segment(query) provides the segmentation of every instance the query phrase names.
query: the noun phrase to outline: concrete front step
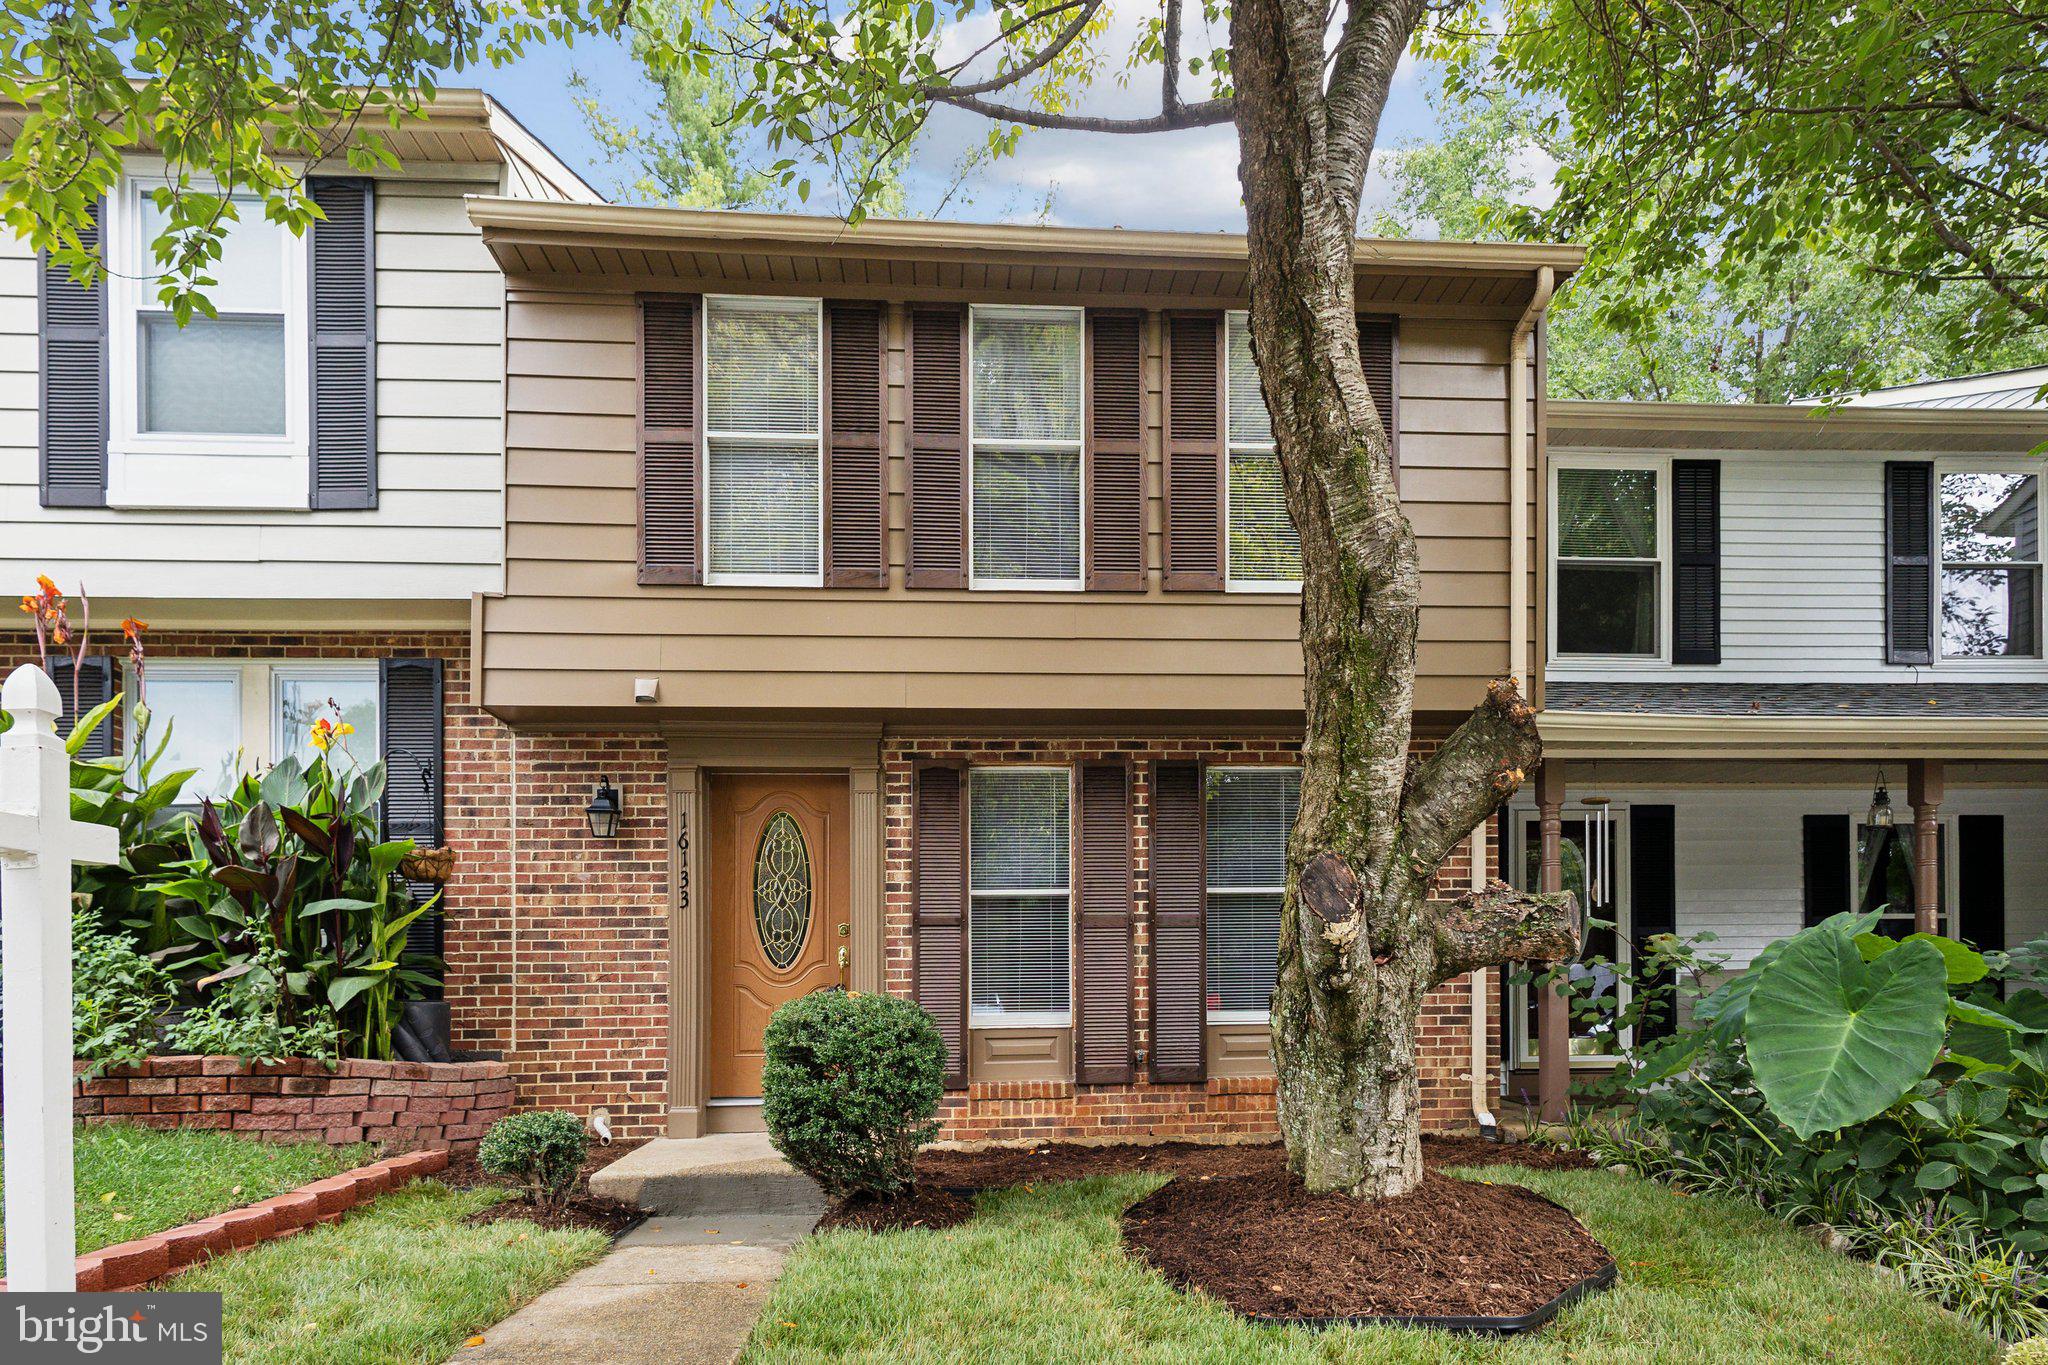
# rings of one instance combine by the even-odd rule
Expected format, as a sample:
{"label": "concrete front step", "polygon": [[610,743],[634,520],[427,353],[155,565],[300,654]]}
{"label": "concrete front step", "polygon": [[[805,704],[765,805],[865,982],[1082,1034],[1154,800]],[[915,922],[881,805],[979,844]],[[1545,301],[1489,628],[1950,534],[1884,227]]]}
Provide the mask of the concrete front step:
{"label": "concrete front step", "polygon": [[695,1139],[654,1139],[591,1176],[590,1186],[594,1195],[627,1202],[665,1216],[782,1214],[818,1216],[826,1210],[826,1200],[815,1183],[789,1165],[772,1146],[766,1134],[717,1134]]}

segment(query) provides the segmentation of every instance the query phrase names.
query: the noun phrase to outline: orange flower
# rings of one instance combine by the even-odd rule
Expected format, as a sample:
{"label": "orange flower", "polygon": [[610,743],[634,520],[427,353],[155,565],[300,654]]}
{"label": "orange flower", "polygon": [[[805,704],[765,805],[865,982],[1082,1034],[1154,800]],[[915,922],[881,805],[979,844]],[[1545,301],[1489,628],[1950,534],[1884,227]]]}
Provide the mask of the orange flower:
{"label": "orange flower", "polygon": [[46,598],[57,598],[61,595],[55,583],[47,575],[37,575],[37,583],[41,593]]}
{"label": "orange flower", "polygon": [[124,637],[132,642],[149,628],[148,623],[134,618],[130,617],[122,619],[121,626]]}
{"label": "orange flower", "polygon": [[24,613],[34,615],[39,614],[40,604],[36,597],[29,595],[24,595],[20,600],[20,610]]}
{"label": "orange flower", "polygon": [[330,748],[335,736],[335,727],[327,718],[323,717],[315,721],[310,733],[309,741],[316,748],[324,752]]}

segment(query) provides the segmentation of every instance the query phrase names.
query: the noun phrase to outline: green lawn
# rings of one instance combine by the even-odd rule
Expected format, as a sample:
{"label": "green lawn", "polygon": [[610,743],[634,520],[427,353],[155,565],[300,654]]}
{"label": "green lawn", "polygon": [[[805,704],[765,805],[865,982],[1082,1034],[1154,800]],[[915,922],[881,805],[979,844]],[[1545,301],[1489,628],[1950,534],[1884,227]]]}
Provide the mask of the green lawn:
{"label": "green lawn", "polygon": [[323,1144],[277,1144],[241,1139],[216,1131],[152,1129],[118,1124],[92,1124],[75,1128],[76,1244],[80,1254],[254,1203],[377,1158],[368,1144],[334,1149]]}
{"label": "green lawn", "polygon": [[545,1289],[601,1256],[610,1240],[591,1231],[549,1232],[518,1220],[466,1226],[461,1219],[505,1195],[491,1190],[452,1191],[430,1180],[390,1193],[341,1220],[202,1265],[172,1281],[180,1291],[218,1291],[224,1295],[224,1357],[234,1365],[348,1365],[444,1362],[469,1336],[485,1331]]}
{"label": "green lawn", "polygon": [[1123,1254],[1116,1217],[1162,1182],[1157,1175],[1112,1176],[984,1195],[975,1221],[947,1232],[831,1233],[809,1240],[795,1250],[743,1358],[749,1365],[846,1357],[876,1361],[1072,1361],[1529,1362],[1714,1362],[1837,1361],[1989,1365],[1998,1353],[1978,1331],[1749,1206],[1679,1195],[1651,1182],[1604,1172],[1539,1172],[1496,1167],[1472,1176],[1523,1183],[1569,1207],[1615,1253],[1622,1274],[1618,1287],[1575,1306],[1536,1335],[1494,1342],[1408,1329],[1284,1329],[1248,1324],[1212,1301],[1182,1294]]}

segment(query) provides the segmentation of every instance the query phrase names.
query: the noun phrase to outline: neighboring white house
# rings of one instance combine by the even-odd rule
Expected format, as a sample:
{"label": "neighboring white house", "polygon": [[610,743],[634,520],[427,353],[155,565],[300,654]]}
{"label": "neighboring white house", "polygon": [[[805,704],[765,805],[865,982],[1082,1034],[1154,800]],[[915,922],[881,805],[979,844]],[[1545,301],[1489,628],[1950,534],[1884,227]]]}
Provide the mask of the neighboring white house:
{"label": "neighboring white house", "polygon": [[1879,407],[1918,407],[1954,409],[2007,410],[2048,407],[2048,397],[2042,396],[2048,387],[2048,366],[2036,366],[1907,384],[1875,390],[1847,399],[1847,405]]}

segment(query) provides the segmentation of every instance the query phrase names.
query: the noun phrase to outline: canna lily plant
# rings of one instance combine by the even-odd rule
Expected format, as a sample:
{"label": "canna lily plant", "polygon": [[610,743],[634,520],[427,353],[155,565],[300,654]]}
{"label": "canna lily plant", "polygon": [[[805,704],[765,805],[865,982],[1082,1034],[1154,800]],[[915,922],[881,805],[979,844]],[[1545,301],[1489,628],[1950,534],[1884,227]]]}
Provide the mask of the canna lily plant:
{"label": "canna lily plant", "polygon": [[388,1060],[398,1007],[433,984],[431,959],[405,953],[406,930],[439,899],[415,905],[397,873],[414,846],[411,840],[377,842],[377,808],[385,782],[381,761],[358,769],[342,762],[349,726],[322,718],[313,729],[311,761],[288,757],[261,775],[246,776],[220,804],[207,800],[186,830],[187,850],[150,889],[162,899],[179,934],[164,964],[200,992],[255,971],[265,945],[274,943],[283,956],[287,1023],[331,1011],[346,1036],[346,1055]]}

